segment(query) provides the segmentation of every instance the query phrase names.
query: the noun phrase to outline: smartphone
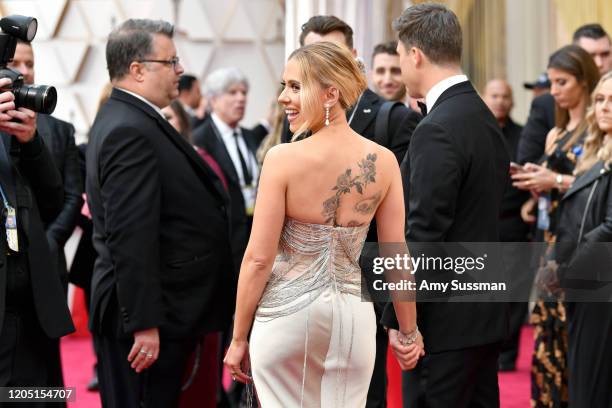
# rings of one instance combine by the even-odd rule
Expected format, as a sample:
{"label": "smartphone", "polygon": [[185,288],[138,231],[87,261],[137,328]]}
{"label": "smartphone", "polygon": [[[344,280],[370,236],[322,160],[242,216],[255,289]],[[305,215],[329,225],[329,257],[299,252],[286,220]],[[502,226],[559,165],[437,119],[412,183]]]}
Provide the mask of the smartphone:
{"label": "smartphone", "polygon": [[525,166],[519,165],[520,164],[514,162],[510,162],[510,166],[509,170],[510,174],[514,174],[521,173],[526,171],[524,167]]}

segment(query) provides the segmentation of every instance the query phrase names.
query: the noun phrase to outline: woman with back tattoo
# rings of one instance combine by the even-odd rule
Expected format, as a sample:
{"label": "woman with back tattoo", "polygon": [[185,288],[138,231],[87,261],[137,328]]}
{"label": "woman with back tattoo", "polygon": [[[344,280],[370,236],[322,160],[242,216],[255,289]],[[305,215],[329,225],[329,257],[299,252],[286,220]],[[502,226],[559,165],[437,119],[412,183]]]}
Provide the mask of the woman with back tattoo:
{"label": "woman with back tattoo", "polygon": [[[405,250],[403,189],[398,163],[392,152],[354,132],[347,124],[346,112],[355,102],[366,86],[366,80],[349,51],[334,43],[321,42],[302,47],[291,54],[284,70],[282,92],[278,100],[284,107],[292,131],[298,141],[273,147],[267,154],[262,168],[251,236],[242,264],[239,278],[233,339],[224,362],[236,381],[254,382],[260,404],[265,407],[330,406],[364,406],[374,365],[376,321],[372,303],[361,300],[361,272],[358,261],[370,223],[376,217],[379,244],[394,243]],[[424,353],[422,339],[416,325],[415,302],[393,300],[400,325],[403,348],[400,363],[404,369],[413,368]],[[310,137],[298,139],[308,130]]]}

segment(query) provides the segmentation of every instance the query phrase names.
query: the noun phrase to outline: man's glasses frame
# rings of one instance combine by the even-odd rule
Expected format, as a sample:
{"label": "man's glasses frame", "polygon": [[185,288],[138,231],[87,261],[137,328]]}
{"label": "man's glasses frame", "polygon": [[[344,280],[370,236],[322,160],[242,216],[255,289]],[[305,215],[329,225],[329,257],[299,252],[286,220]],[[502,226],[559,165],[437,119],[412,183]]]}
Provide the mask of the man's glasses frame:
{"label": "man's glasses frame", "polygon": [[139,60],[136,62],[143,63],[147,63],[145,62],[152,63],[161,63],[167,65],[171,65],[174,70],[176,70],[178,65],[179,65],[180,61],[179,57],[174,57],[168,60],[164,60],[148,59]]}

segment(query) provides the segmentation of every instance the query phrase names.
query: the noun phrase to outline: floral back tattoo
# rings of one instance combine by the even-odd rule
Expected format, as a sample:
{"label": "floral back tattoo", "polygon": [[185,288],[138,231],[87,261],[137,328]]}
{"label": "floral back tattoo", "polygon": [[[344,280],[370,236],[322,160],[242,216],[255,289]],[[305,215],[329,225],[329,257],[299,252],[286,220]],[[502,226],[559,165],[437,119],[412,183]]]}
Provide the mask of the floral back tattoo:
{"label": "floral back tattoo", "polygon": [[[358,162],[359,174],[353,176],[351,168],[346,169],[337,179],[336,185],[331,189],[335,192],[333,196],[324,201],[322,214],[326,219],[325,223],[335,222],[337,209],[339,208],[341,195],[350,193],[353,188],[360,194],[364,195],[364,191],[368,184],[376,182],[376,168],[375,163],[377,159],[376,153],[369,153],[366,157]],[[353,210],[358,213],[364,214],[373,213],[381,199],[381,193],[380,191],[372,195],[360,200],[354,205]],[[350,221],[349,226],[357,225],[356,221]]]}

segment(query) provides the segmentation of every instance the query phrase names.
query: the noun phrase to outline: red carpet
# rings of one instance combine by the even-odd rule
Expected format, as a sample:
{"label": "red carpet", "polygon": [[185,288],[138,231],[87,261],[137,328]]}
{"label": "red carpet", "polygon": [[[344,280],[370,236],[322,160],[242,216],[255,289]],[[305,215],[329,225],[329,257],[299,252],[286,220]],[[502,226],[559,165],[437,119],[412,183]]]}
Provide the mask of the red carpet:
{"label": "red carpet", "polygon": [[[91,377],[94,358],[91,339],[81,337],[68,337],[62,341],[62,356],[64,368],[64,377],[66,386],[77,386],[76,403],[69,404],[69,408],[100,408],[99,397],[97,393],[88,392],[85,387]],[[516,371],[511,373],[502,373],[499,377],[500,382],[501,408],[526,408],[530,406],[529,402],[530,388],[529,372],[533,342],[532,329],[526,326],[522,331],[520,352]],[[399,369],[392,359],[389,365],[390,370],[389,389],[389,408],[401,408]]]}

